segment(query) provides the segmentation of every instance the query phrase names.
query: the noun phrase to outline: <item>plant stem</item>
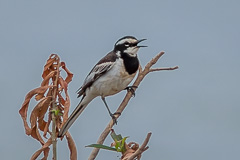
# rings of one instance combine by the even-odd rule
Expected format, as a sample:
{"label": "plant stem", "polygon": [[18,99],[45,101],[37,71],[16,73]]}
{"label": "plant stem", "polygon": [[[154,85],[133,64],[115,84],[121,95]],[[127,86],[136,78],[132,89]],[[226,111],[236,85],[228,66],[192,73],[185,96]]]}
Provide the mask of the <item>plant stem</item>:
{"label": "plant stem", "polygon": [[56,130],[56,117],[55,112],[57,109],[56,101],[58,86],[59,72],[60,62],[59,64],[60,60],[60,59],[57,55],[56,58],[57,62],[56,69],[57,70],[55,79],[53,79],[53,85],[54,83],[53,92],[52,97],[53,95],[52,111],[51,116],[52,114],[52,138],[53,156],[52,160],[57,160],[57,147]]}
{"label": "plant stem", "polygon": [[[53,158],[51,159],[56,160],[57,160],[57,147],[56,132],[56,119],[55,112],[52,112],[52,143],[53,147],[52,145],[53,149]],[[56,110],[57,109],[56,104],[56,103],[55,101],[52,105],[52,110]]]}

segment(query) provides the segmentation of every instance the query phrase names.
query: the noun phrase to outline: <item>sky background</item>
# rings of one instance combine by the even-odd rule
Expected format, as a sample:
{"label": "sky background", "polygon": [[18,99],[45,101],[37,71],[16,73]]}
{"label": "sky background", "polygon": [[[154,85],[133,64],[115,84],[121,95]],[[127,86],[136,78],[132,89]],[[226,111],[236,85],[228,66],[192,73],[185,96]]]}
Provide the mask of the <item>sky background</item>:
{"label": "sky background", "polygon": [[[150,1],[142,0],[116,0],[86,1],[74,0],[70,1],[48,0],[0,0],[0,87],[1,91],[0,102],[1,111],[0,116],[0,151],[1,159],[29,159],[34,152],[41,147],[39,143],[25,134],[22,121],[18,112],[27,93],[40,85],[43,66],[51,53],[57,53],[75,75],[69,86],[69,92],[71,100],[71,112],[79,102],[75,92],[82,84],[86,76],[98,60],[112,50],[115,42],[123,36],[128,35],[148,39],[141,44],[149,46],[139,50],[139,60],[143,66],[153,57],[163,49],[166,53],[154,67],[172,67],[178,65],[180,69],[173,71],[154,72],[148,75],[141,84],[136,93],[136,97],[131,100],[114,128],[116,132],[131,137],[127,140],[142,143],[148,132],[153,132],[149,144],[150,148],[143,154],[142,159],[177,160],[240,160],[240,153],[240,100],[239,96],[240,86],[240,19],[240,2],[236,0],[203,0],[199,1],[187,0],[155,0]],[[93,149],[83,147],[89,144],[95,143],[108,122],[110,118],[104,105],[100,98],[95,98],[71,128],[70,131],[76,143],[78,151],[78,159],[87,159]],[[107,98],[108,103],[114,113],[127,91]],[[65,140],[58,142],[58,154],[59,160],[69,159],[69,154]],[[120,154],[107,151],[101,151],[96,159],[119,159]],[[104,144],[109,145],[112,141],[109,136]]]}

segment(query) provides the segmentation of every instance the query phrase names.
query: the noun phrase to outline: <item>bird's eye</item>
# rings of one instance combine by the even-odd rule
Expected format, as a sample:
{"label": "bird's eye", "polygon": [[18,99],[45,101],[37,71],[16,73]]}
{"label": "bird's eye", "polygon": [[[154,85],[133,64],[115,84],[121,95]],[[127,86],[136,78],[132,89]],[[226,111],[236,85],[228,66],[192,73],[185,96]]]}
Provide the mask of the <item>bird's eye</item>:
{"label": "bird's eye", "polygon": [[130,46],[129,42],[125,42],[124,44],[127,48],[128,47]]}

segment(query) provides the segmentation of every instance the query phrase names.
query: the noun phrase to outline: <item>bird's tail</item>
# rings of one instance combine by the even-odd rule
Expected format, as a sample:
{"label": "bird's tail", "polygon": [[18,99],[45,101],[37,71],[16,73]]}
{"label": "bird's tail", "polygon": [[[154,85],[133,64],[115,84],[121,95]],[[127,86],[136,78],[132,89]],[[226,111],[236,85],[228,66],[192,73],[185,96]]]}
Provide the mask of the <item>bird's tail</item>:
{"label": "bird's tail", "polygon": [[67,120],[62,127],[59,132],[58,137],[61,137],[65,135],[68,130],[79,116],[86,107],[87,107],[88,103],[84,103],[84,104],[82,103],[84,98],[83,98],[75,109]]}

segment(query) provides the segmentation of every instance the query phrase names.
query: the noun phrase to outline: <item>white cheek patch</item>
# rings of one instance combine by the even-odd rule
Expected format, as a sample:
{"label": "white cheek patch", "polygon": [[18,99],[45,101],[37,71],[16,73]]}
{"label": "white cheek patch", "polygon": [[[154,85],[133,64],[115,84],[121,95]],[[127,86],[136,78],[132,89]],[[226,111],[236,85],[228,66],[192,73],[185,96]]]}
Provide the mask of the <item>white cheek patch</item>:
{"label": "white cheek patch", "polygon": [[137,56],[137,51],[140,49],[137,47],[130,47],[125,50],[124,51],[124,52],[129,54],[130,56],[135,57]]}

